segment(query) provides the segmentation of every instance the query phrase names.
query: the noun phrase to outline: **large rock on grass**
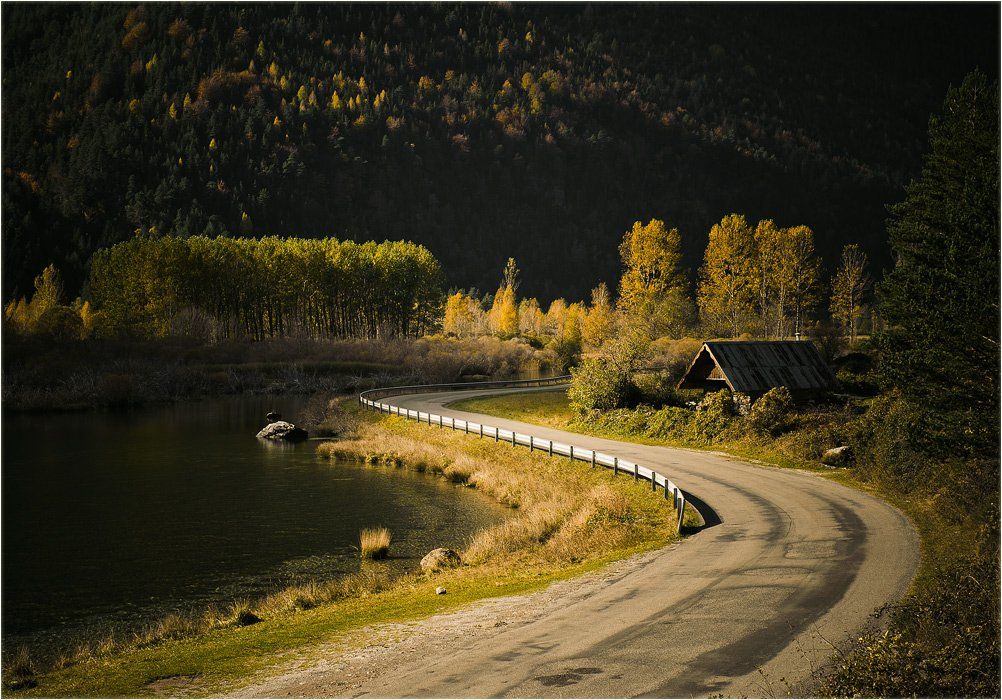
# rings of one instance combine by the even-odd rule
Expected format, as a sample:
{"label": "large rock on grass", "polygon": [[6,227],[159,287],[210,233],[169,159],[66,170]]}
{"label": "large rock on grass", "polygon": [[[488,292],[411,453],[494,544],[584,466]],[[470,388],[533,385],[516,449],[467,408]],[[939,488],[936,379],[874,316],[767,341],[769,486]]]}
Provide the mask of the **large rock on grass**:
{"label": "large rock on grass", "polygon": [[285,421],[277,421],[269,424],[262,429],[257,435],[258,438],[271,440],[296,442],[308,439],[307,431],[292,424]]}
{"label": "large rock on grass", "polygon": [[452,568],[460,566],[462,562],[460,555],[453,550],[445,548],[436,548],[423,557],[420,563],[421,571],[430,572],[437,571],[441,569]]}
{"label": "large rock on grass", "polygon": [[851,448],[848,446],[839,446],[825,451],[821,460],[823,464],[834,467],[838,467],[847,466],[850,462],[852,458]]}

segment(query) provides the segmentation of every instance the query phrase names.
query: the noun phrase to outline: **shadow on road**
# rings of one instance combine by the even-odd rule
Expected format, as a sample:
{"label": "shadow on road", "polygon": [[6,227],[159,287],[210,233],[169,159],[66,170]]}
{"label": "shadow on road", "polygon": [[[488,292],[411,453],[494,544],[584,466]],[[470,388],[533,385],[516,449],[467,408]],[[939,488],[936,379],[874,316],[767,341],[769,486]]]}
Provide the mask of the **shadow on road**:
{"label": "shadow on road", "polygon": [[704,501],[688,492],[682,491],[684,497],[686,501],[699,515],[702,523],[696,526],[684,526],[681,534],[688,535],[713,527],[722,523],[721,519],[714,509]]}

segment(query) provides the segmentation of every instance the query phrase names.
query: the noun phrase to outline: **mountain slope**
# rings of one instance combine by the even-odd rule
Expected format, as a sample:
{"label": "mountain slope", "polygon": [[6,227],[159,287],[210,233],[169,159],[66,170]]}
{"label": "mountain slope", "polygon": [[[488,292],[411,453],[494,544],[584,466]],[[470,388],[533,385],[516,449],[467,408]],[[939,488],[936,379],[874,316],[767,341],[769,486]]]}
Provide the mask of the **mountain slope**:
{"label": "mountain slope", "polygon": [[6,5],[3,9],[3,216],[4,294],[23,293],[42,266],[52,260],[64,271],[71,293],[80,288],[92,251],[145,230],[186,234],[343,236],[357,239],[407,238],[426,245],[441,259],[453,285],[493,290],[504,258],[519,259],[528,295],[583,297],[596,282],[618,277],[617,242],[634,219],[660,217],[681,229],[688,264],[698,266],[709,226],[730,210],[814,227],[820,252],[832,261],[845,241],[862,241],[879,265],[888,261],[883,231],[884,203],[899,198],[901,184],[917,171],[928,116],[947,88],[977,64],[991,71],[997,54],[998,15],[990,7],[812,8],[658,5],[613,6],[404,5],[155,5]]}

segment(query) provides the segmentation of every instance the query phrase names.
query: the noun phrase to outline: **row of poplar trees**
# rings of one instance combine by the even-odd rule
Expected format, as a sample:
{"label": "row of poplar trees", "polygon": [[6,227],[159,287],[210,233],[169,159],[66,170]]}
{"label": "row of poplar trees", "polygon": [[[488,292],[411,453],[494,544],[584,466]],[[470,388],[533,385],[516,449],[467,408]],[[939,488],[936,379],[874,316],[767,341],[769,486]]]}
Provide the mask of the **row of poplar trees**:
{"label": "row of poplar trees", "polygon": [[781,227],[768,218],[753,225],[741,214],[728,214],[711,228],[696,286],[695,304],[692,300],[690,279],[681,265],[681,236],[677,228],[668,228],[663,221],[636,222],[625,235],[619,249],[624,268],[620,283],[618,309],[635,322],[648,327],[650,337],[679,336],[698,325],[707,336],[732,337],[747,334],[767,338],[785,338],[806,335],[812,326],[816,310],[827,300],[832,319],[855,341],[871,284],[866,256],[856,244],[847,245],[829,286],[823,282],[820,259],[815,250],[813,230],[803,225]]}
{"label": "row of poplar trees", "polygon": [[868,259],[857,245],[847,245],[829,286],[823,281],[819,256],[815,252],[813,231],[806,226],[779,227],[770,219],[751,225],[742,214],[729,214],[711,228],[693,300],[691,280],[682,265],[682,235],[659,219],[636,223],[624,235],[619,248],[623,269],[615,306],[604,282],[592,291],[591,305],[556,299],[544,313],[535,299],[518,299],[515,260],[509,260],[493,299],[478,299],[474,293],[454,292],[446,302],[443,331],[458,336],[489,334],[563,340],[597,348],[614,333],[614,312],[650,337],[681,337],[699,326],[703,333],[717,337],[737,337],[745,333],[766,338],[785,338],[807,335],[819,307],[828,300],[831,317],[852,341],[856,338],[872,284],[867,272]]}
{"label": "row of poplar trees", "polygon": [[248,338],[257,340],[294,335],[317,338],[415,336],[424,334],[438,321],[443,295],[443,275],[439,262],[425,247],[406,242],[358,243],[334,239],[191,237],[138,237],[94,254],[89,281],[90,297],[110,328],[147,336],[164,336],[177,332],[177,324],[193,318],[210,321],[216,338]]}

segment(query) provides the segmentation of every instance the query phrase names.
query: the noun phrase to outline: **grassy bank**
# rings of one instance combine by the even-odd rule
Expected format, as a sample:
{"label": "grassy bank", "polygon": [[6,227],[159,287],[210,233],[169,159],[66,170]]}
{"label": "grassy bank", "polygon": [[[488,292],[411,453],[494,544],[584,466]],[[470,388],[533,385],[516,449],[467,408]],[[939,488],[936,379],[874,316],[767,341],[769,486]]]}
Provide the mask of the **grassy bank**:
{"label": "grassy bank", "polygon": [[[630,480],[562,458],[552,458],[454,432],[431,429],[396,418],[356,412],[353,404],[344,406],[359,420],[352,438],[320,445],[317,458],[330,461],[330,469],[340,469],[339,460],[363,461],[377,469],[412,468],[485,493],[511,508],[511,517],[474,535],[462,551],[463,566],[432,574],[412,573],[391,581],[378,574],[378,564],[366,565],[367,573],[347,581],[319,582],[280,591],[260,601],[235,601],[231,607],[186,620],[163,620],[151,626],[150,633],[112,643],[97,644],[66,658],[58,669],[22,675],[23,688],[11,689],[12,669],[5,672],[6,693],[15,696],[132,696],[158,693],[209,695],[222,693],[309,655],[318,645],[338,644],[347,647],[364,643],[367,625],[408,620],[454,609],[483,598],[528,592],[600,567],[610,561],[661,546],[672,539],[675,515],[669,502]],[[447,595],[435,595],[438,585],[447,588]]]}
{"label": "grassy bank", "polygon": [[2,402],[5,410],[38,411],[116,408],[210,396],[251,393],[284,394],[342,393],[395,384],[456,381],[468,376],[507,377],[526,369],[546,369],[557,360],[552,352],[534,349],[526,343],[489,337],[464,339],[439,337],[325,341],[289,338],[258,342],[235,341],[206,344],[182,337],[153,340],[60,340],[4,333]]}
{"label": "grassy bank", "polygon": [[[830,695],[894,696],[992,696],[998,685],[999,618],[997,501],[977,495],[992,487],[990,467],[983,473],[969,465],[941,465],[942,472],[956,472],[938,480],[933,488],[883,472],[867,459],[873,450],[886,450],[887,437],[874,436],[875,422],[892,434],[896,429],[879,402],[884,401],[894,410],[891,396],[856,403],[797,408],[781,418],[775,431],[755,431],[748,419],[669,407],[656,409],[645,406],[579,415],[570,408],[565,392],[552,391],[470,399],[453,404],[455,408],[599,436],[669,446],[720,451],[777,466],[811,470],[836,481],[874,494],[901,509],[913,522],[921,538],[922,564],[908,597],[892,609],[891,626],[884,634],[861,639],[853,652],[838,658],[833,674],[821,686]],[[857,458],[849,468],[831,470],[819,461],[824,450],[839,444],[852,444]],[[874,411],[866,411],[871,402],[878,402]]]}

